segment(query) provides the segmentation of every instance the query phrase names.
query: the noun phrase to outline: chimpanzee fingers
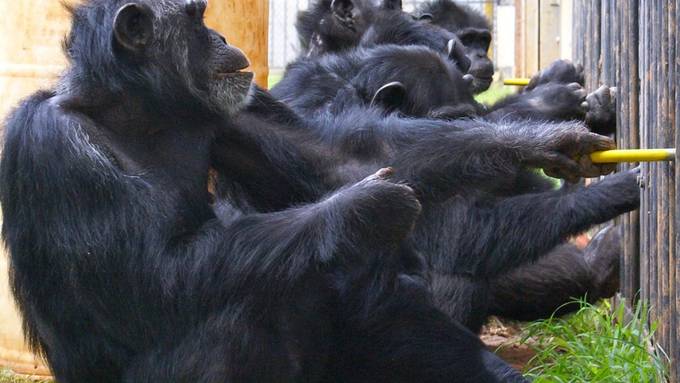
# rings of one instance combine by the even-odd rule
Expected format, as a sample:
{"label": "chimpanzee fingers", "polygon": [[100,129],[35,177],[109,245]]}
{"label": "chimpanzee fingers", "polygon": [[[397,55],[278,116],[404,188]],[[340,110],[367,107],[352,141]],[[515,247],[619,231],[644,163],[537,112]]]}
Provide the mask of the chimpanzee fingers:
{"label": "chimpanzee fingers", "polygon": [[580,135],[579,140],[579,151],[578,155],[588,155],[596,151],[611,150],[616,148],[615,142],[612,138],[594,133],[589,132],[584,134]]}
{"label": "chimpanzee fingers", "polygon": [[536,165],[544,170],[545,173],[551,177],[565,179],[571,182],[575,179],[579,179],[580,169],[578,163],[564,154],[556,151],[545,153],[536,160]]}
{"label": "chimpanzee fingers", "polygon": [[597,177],[608,174],[613,173],[616,169],[616,164],[595,164],[591,161],[590,156],[584,155],[579,159],[580,175],[583,177],[590,178]]}

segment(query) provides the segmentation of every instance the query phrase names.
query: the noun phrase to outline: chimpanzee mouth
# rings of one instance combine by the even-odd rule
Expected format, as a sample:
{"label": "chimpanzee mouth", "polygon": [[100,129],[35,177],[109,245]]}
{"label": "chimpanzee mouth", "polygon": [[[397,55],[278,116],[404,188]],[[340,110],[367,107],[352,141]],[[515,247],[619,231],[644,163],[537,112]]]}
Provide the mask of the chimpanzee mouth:
{"label": "chimpanzee mouth", "polygon": [[215,77],[219,80],[233,79],[242,80],[252,81],[254,74],[253,72],[245,71],[237,71],[235,72],[230,72],[216,73]]}

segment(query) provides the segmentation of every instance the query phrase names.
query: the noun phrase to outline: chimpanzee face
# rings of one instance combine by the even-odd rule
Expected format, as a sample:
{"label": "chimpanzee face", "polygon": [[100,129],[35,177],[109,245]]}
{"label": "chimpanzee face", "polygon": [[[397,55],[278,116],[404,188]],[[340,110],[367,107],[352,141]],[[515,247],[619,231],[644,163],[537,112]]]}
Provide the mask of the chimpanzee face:
{"label": "chimpanzee face", "polygon": [[208,0],[161,0],[159,1],[138,1],[125,4],[117,12],[114,23],[114,35],[117,46],[123,49],[126,54],[139,61],[142,70],[159,77],[159,81],[153,82],[161,89],[153,89],[160,95],[167,98],[169,102],[190,97],[195,101],[213,111],[231,114],[237,111],[244,103],[250,91],[253,73],[240,71],[250,66],[248,60],[239,49],[228,45],[225,39],[215,31],[206,27],[203,20]]}

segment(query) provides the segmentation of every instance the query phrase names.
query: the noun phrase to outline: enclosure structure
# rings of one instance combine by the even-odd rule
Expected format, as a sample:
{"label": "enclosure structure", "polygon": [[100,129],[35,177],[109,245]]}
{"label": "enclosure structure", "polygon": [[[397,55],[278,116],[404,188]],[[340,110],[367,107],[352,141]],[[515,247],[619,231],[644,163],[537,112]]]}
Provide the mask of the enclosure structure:
{"label": "enclosure structure", "polygon": [[[15,1],[0,1],[0,14],[5,15],[0,28],[0,121],[4,120],[8,111],[24,97],[41,88],[50,86],[67,63],[61,49],[61,43],[70,25],[70,18],[61,1],[49,0],[19,0]],[[268,68],[268,0],[218,0],[210,2],[206,15],[206,24],[226,36],[230,43],[242,49],[250,59],[252,69],[256,74],[256,81],[263,86],[267,86]],[[19,318],[10,295],[8,280],[8,260],[3,246],[0,251],[0,368],[7,367],[19,373],[42,376],[49,374],[47,368],[28,351],[24,345]],[[80,0],[64,0],[69,4],[77,4]]]}
{"label": "enclosure structure", "polygon": [[[680,9],[676,0],[659,0],[651,1],[581,0],[574,3],[574,59],[586,67],[587,89],[594,89],[601,84],[617,85],[619,119],[617,137],[619,148],[657,148],[676,147],[680,141]],[[638,296],[652,306],[652,319],[660,324],[655,339],[671,360],[670,382],[680,382],[680,242],[680,192],[675,177],[680,161],[642,164],[642,198],[639,213],[631,214],[622,219],[625,230],[622,275],[622,290],[625,297],[633,298]]]}

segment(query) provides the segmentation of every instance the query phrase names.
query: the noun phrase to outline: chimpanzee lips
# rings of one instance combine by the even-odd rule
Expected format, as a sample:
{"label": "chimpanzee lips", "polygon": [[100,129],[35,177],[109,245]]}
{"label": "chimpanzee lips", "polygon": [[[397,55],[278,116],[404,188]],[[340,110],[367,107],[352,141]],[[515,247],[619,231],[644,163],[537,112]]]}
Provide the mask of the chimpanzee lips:
{"label": "chimpanzee lips", "polygon": [[231,79],[242,79],[250,81],[254,77],[254,73],[253,72],[243,71],[237,71],[235,72],[230,72],[218,73],[215,75],[216,79],[220,80]]}

